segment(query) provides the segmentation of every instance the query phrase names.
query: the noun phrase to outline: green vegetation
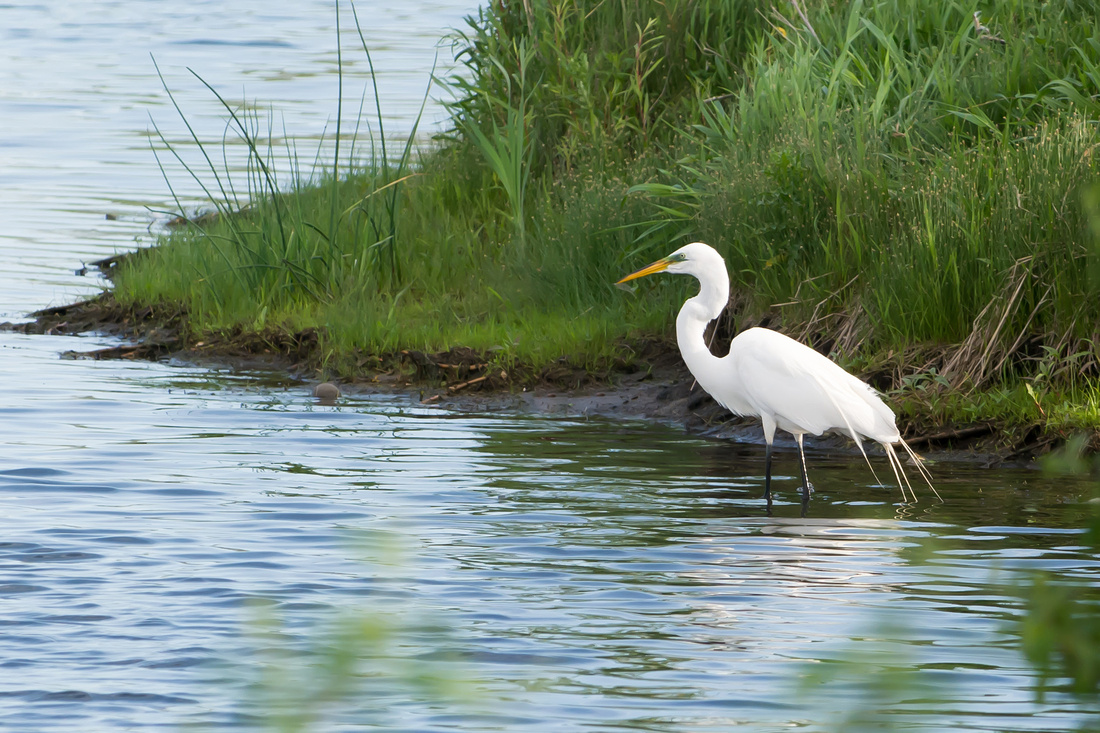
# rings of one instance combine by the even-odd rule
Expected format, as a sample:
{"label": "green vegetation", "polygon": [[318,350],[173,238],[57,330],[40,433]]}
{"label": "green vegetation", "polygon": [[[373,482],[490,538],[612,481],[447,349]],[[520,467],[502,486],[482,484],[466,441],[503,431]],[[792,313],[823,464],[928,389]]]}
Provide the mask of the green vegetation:
{"label": "green vegetation", "polygon": [[[318,622],[294,623],[274,613],[269,602],[256,601],[252,608],[254,621],[246,627],[251,653],[222,670],[232,686],[245,681],[239,713],[251,722],[250,730],[302,733],[333,728],[352,719],[357,729],[394,730],[402,710],[414,709],[417,702],[427,699],[434,708],[445,705],[451,710],[474,714],[484,707],[470,682],[465,658],[459,653],[449,625],[439,615],[380,593],[371,597],[369,604],[328,615]],[[403,534],[393,530],[373,531],[355,539],[356,548],[363,551],[364,566],[376,577],[410,572],[415,561],[402,541]],[[433,645],[438,651],[424,658],[410,656],[409,647],[418,645]]]}
{"label": "green vegetation", "polygon": [[[1040,675],[1036,691],[1038,700],[1042,700],[1048,691],[1068,691],[1091,708],[1091,720],[1081,729],[1096,730],[1100,724],[1100,613],[1095,584],[1071,571],[1065,574],[1035,571],[1028,585],[1020,588],[1028,608],[1011,630],[1019,635],[1021,649]],[[1053,476],[1100,475],[1100,455],[1086,456],[1088,437],[1077,434],[1059,449],[1044,456],[1042,466],[1045,473]],[[1100,484],[1096,484],[1091,501],[1091,510],[1086,520],[1081,544],[1095,552],[1100,550]]]}
{"label": "green vegetation", "polygon": [[292,152],[282,178],[259,120],[227,107],[254,156],[247,182],[233,182],[213,165],[201,173],[222,216],[178,230],[119,272],[114,295],[126,306],[166,305],[186,311],[192,337],[314,329],[321,335],[317,364],[342,375],[356,374],[367,355],[468,346],[528,375],[562,357],[594,371],[634,362],[637,340],[670,333],[672,315],[690,286],[676,279],[647,285],[634,297],[611,284],[623,274],[691,240],[708,241],[724,254],[734,279],[733,318],[723,319],[723,333],[765,320],[900,392],[910,414],[946,421],[974,419],[990,411],[1009,423],[1100,426],[1100,161],[1100,7],[1071,0],[1017,0],[992,6],[975,0],[854,2],[810,7],[710,0],[622,3],[512,0],[489,3],[455,39],[464,71],[453,78],[452,128],[413,160],[413,150],[389,150],[380,128],[351,171],[333,164],[323,181],[303,176]]}

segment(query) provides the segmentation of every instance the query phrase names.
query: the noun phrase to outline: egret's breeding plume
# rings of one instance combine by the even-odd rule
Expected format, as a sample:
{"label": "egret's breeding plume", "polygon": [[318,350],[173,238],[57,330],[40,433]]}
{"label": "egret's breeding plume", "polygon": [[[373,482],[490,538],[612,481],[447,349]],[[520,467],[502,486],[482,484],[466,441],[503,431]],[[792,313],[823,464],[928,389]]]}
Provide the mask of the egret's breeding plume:
{"label": "egret's breeding plume", "polygon": [[746,330],[732,339],[728,356],[714,357],[704,339],[705,328],[726,306],[729,295],[729,280],[724,260],[712,247],[698,242],[684,246],[668,256],[621,279],[621,283],[659,272],[693,275],[700,283],[700,292],[685,302],[676,318],[677,340],[683,359],[700,386],[720,404],[739,416],[757,416],[761,419],[766,443],[765,466],[765,496],[770,503],[771,460],[773,438],[778,427],[794,435],[799,446],[804,504],[811,493],[803,447],[804,434],[819,435],[832,429],[852,436],[867,460],[861,441],[870,438],[883,446],[905,500],[907,486],[911,497],[916,498],[893,444],[901,443],[930,487],[939,498],[921,461],[901,438],[892,411],[870,386],[814,350],[778,332],[759,327]]}

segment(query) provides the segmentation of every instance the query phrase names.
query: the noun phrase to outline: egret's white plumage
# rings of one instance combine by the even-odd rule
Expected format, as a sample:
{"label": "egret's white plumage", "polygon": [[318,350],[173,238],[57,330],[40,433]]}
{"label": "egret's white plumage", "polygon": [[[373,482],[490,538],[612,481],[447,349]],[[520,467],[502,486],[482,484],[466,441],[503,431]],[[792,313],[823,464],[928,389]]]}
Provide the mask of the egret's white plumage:
{"label": "egret's white plumage", "polygon": [[853,437],[862,452],[862,440],[870,439],[882,444],[904,494],[908,481],[893,445],[899,442],[913,459],[931,488],[928,474],[899,434],[893,413],[871,387],[814,350],[782,334],[763,328],[750,328],[733,338],[728,356],[714,357],[704,339],[705,327],[723,311],[729,298],[729,280],[724,260],[712,247],[698,242],[684,246],[667,257],[623,278],[620,283],[661,271],[691,275],[700,282],[700,292],[685,302],[676,319],[677,341],[685,363],[701,387],[735,415],[761,417],[767,447],[766,472],[766,493],[770,496],[770,468],[771,448],[777,427],[796,436],[802,463],[804,500],[810,495],[802,442],[804,434],[819,435],[832,429]]}

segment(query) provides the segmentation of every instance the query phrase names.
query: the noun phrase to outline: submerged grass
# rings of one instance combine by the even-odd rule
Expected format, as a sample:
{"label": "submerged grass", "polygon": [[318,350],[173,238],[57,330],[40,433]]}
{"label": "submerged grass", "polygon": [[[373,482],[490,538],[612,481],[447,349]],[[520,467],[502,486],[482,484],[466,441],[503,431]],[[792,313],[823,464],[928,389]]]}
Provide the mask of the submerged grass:
{"label": "submerged grass", "polygon": [[173,303],[186,309],[195,336],[216,331],[318,330],[323,364],[340,374],[355,374],[365,354],[472,347],[496,362],[538,368],[564,356],[591,369],[631,363],[630,339],[665,333],[689,283],[646,284],[637,298],[611,286],[623,273],[690,240],[706,240],[725,254],[736,287],[725,333],[763,321],[808,341],[894,391],[911,412],[956,422],[996,415],[1010,424],[1096,425],[1100,366],[1100,30],[1100,9],[1088,3],[1017,0],[992,7],[970,0],[857,2],[808,8],[712,0],[623,3],[529,0],[488,4],[453,38],[464,72],[453,78],[452,126],[432,144],[395,154],[380,125],[364,120],[370,143],[342,165],[339,149],[323,174],[304,176],[292,150],[283,155],[285,174],[259,118],[225,104],[228,116],[251,154],[243,182],[210,162],[201,174],[220,217],[177,230],[118,274],[114,295],[127,304]]}

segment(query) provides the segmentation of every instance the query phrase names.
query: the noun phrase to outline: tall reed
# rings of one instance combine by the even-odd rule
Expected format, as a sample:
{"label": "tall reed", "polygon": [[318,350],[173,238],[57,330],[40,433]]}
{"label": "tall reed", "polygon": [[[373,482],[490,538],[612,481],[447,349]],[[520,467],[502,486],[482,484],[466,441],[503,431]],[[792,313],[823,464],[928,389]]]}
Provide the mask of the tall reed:
{"label": "tall reed", "polygon": [[[264,120],[254,106],[232,104],[205,80],[192,72],[223,108],[235,140],[223,140],[222,145],[242,144],[247,152],[242,169],[234,169],[224,151],[220,157],[196,132],[163,79],[164,89],[190,135],[190,153],[198,154],[199,164],[188,161],[189,153],[170,141],[154,123],[159,146],[153,153],[173,157],[205,193],[216,217],[189,216],[164,165],[160,167],[188,227],[170,238],[165,257],[176,262],[162,271],[163,282],[150,287],[168,288],[200,311],[208,308],[217,322],[231,322],[246,313],[263,326],[268,314],[336,300],[350,287],[396,293],[403,287],[399,237],[401,189],[411,177],[418,116],[396,159],[391,157],[379,105],[374,125],[366,121],[369,145],[364,156],[353,137],[342,150],[343,73],[342,56],[338,65],[339,89],[336,124],[327,166],[304,172],[296,148],[286,139],[284,150],[278,150],[272,120]],[[371,66],[371,83],[376,101],[379,93],[365,40],[363,49]],[[120,293],[129,295],[128,284],[140,285],[140,281],[123,279]],[[328,141],[323,134],[318,146],[318,158]]]}
{"label": "tall reed", "polygon": [[[411,141],[395,156],[381,123],[365,123],[371,148],[355,165],[334,160],[321,191],[271,164],[272,136],[254,115],[225,107],[253,157],[247,182],[237,183],[205,158],[204,184],[222,211],[216,224],[179,232],[154,257],[160,268],[119,282],[119,292],[135,300],[180,299],[209,326],[245,329],[276,321],[284,328],[315,328],[352,364],[355,352],[472,345],[504,359],[553,360],[567,353],[589,363],[620,358],[627,335],[663,331],[688,286],[645,284],[646,298],[631,298],[609,285],[627,270],[690,239],[709,241],[726,255],[736,286],[735,326],[764,320],[865,365],[909,359],[899,372],[924,369],[978,386],[1015,375],[1053,385],[1100,372],[1100,298],[1095,297],[1100,256],[1090,237],[1081,195],[1098,176],[1095,140],[1100,111],[1100,10],[1069,0],[1016,0],[991,9],[972,0],[886,0],[829,5],[743,3],[730,0],[619,3],[519,0],[487,4],[453,40],[463,70],[448,81],[455,94],[450,127],[415,159]],[[1053,354],[1080,355],[1073,370],[1053,367]]]}
{"label": "tall reed", "polygon": [[[740,89],[722,100],[699,100],[700,120],[690,132],[696,147],[665,174],[630,190],[651,200],[656,208],[650,228],[674,239],[703,238],[721,246],[741,286],[753,292],[759,305],[781,304],[793,318],[862,324],[848,331],[849,343],[897,349],[913,344],[988,340],[994,366],[1033,369],[1041,345],[1062,348],[1095,338],[1100,309],[1085,276],[1097,254],[1087,241],[1081,193],[1100,172],[1094,153],[1100,106],[1095,68],[1100,55],[1095,11],[1089,20],[1068,4],[1019,2],[1011,12],[985,17],[995,29],[978,30],[977,3],[949,2],[932,5],[899,0],[872,4],[852,3],[839,12],[819,9],[801,26],[792,21],[753,46]],[[1035,50],[1037,36],[1047,45]]]}

